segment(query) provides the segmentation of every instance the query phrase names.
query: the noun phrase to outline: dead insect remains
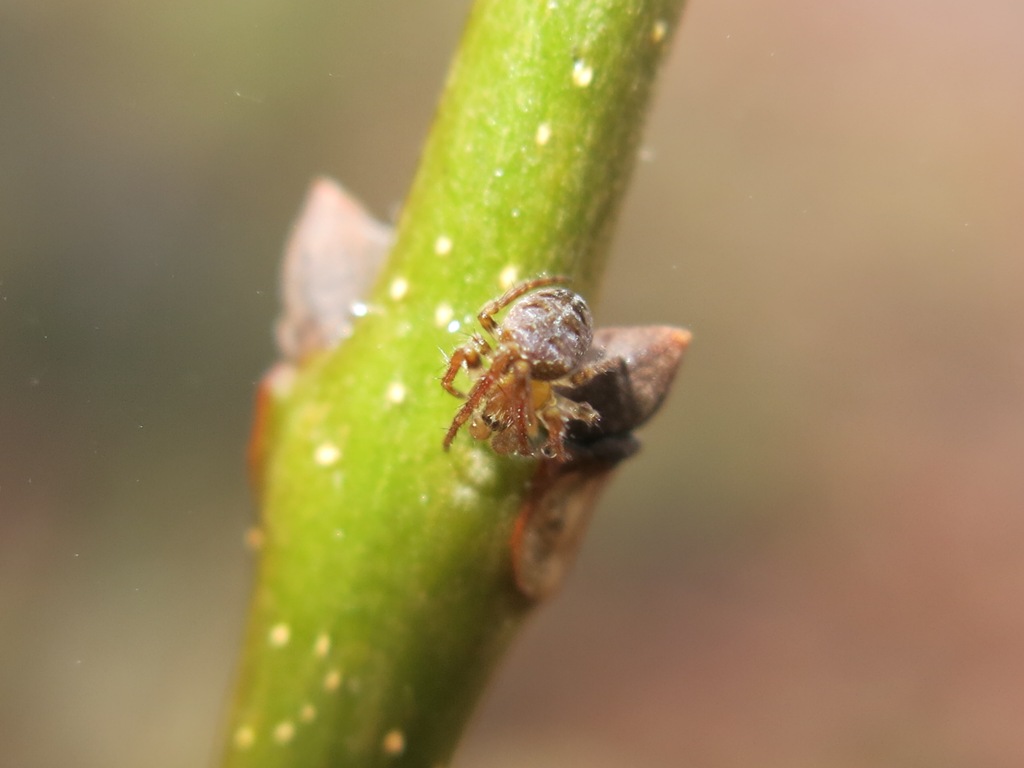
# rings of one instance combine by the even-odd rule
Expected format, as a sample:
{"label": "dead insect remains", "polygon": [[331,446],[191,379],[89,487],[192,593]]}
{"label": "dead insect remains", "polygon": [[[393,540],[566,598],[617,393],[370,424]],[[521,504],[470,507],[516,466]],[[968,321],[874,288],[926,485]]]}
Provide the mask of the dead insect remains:
{"label": "dead insect remains", "polygon": [[[520,282],[497,299],[487,302],[477,315],[480,325],[494,341],[493,346],[479,332],[453,353],[442,381],[443,389],[465,401],[456,414],[442,444],[447,451],[460,428],[466,424],[473,438],[489,441],[496,453],[569,460],[565,442],[569,423],[575,421],[594,427],[599,415],[587,402],[577,402],[562,395],[558,389],[579,387],[603,369],[583,363],[593,339],[593,324],[590,310],[583,298],[569,289],[555,286],[569,282],[566,277],[548,276]],[[454,386],[455,377],[464,366],[473,382],[467,394]],[[495,317],[507,307],[508,311],[500,322]]]}

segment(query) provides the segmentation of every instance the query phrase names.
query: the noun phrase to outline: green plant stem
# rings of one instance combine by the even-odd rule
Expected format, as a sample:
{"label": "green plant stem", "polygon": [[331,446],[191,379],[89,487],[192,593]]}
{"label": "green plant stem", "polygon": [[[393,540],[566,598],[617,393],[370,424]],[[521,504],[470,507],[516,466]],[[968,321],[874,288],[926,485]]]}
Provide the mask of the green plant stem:
{"label": "green plant stem", "polygon": [[512,281],[544,273],[567,275],[582,294],[590,294],[604,262],[609,236],[633,162],[654,75],[680,11],[681,0],[479,0],[471,14],[418,174],[400,221],[397,243],[351,340],[298,370],[295,382],[273,394],[263,471],[262,548],[239,682],[227,737],[224,766],[441,766],[448,761],[486,678],[531,605],[515,588],[510,569],[509,536],[535,462],[500,456],[461,433],[449,453],[440,444],[458,403],[439,387],[443,357],[475,330],[475,311]]}

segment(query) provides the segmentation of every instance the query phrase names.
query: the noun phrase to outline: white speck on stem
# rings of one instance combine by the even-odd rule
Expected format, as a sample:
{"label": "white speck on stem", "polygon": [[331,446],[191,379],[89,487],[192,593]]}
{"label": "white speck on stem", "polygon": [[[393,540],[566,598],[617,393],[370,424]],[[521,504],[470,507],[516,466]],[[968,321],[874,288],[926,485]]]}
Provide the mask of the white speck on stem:
{"label": "white speck on stem", "polygon": [[387,388],[386,397],[389,403],[396,404],[396,405],[401,403],[405,400],[406,394],[406,387],[400,382],[391,382]]}
{"label": "white speck on stem", "polygon": [[535,141],[537,145],[542,146],[546,145],[550,139],[552,134],[552,130],[550,124],[545,122],[540,124],[537,128],[535,135]]}
{"label": "white speck on stem", "polygon": [[461,325],[459,321],[454,319],[448,323],[447,330],[451,333],[455,333],[460,329]]}
{"label": "white speck on stem", "polygon": [[442,235],[435,240],[434,246],[434,250],[437,255],[446,255],[451,252],[453,245],[452,241],[449,237]]}
{"label": "white speck on stem", "polygon": [[279,648],[286,646],[290,639],[290,628],[288,624],[282,622],[275,625],[270,629],[268,637],[269,642],[272,647]]}
{"label": "white speck on stem", "polygon": [[477,503],[479,496],[475,488],[464,484],[457,484],[452,492],[452,501],[455,506],[469,508]]}
{"label": "white speck on stem", "polygon": [[434,316],[435,324],[439,327],[445,327],[452,319],[454,315],[454,311],[450,304],[442,303],[437,306]]}
{"label": "white speck on stem", "polygon": [[383,751],[390,756],[395,756],[400,755],[404,752],[405,746],[405,738],[403,732],[398,729],[391,729],[384,737],[382,744]]}
{"label": "white speck on stem", "polygon": [[664,40],[668,30],[667,22],[663,20],[657,20],[652,28],[651,35],[652,41],[657,44]]}
{"label": "white speck on stem", "polygon": [[513,285],[517,281],[519,272],[517,267],[514,265],[507,265],[502,271],[499,276],[499,283],[503,289],[507,289]]}
{"label": "white speck on stem", "polygon": [[314,453],[314,460],[320,466],[326,467],[334,465],[341,458],[341,452],[338,446],[330,442],[324,442],[317,446]]}
{"label": "white speck on stem", "polygon": [[468,453],[466,459],[464,467],[466,476],[477,488],[490,487],[494,482],[496,477],[494,465],[484,451],[475,450]]}
{"label": "white speck on stem", "polygon": [[368,313],[368,306],[364,303],[360,302],[356,302],[351,305],[350,310],[353,316],[358,317],[365,317]]}
{"label": "white speck on stem", "polygon": [[331,641],[329,636],[326,632],[322,632],[317,637],[314,646],[314,652],[317,657],[322,659],[326,657],[330,649]]}
{"label": "white speck on stem", "polygon": [[300,709],[300,718],[303,722],[308,723],[312,722],[315,718],[317,713],[316,708],[311,704],[307,703]]}
{"label": "white speck on stem", "polygon": [[290,742],[293,738],[295,734],[295,725],[290,721],[283,721],[276,725],[273,732],[273,738],[275,742],[282,745]]}
{"label": "white speck on stem", "polygon": [[340,671],[336,669],[330,669],[324,677],[323,684],[324,690],[328,692],[334,692],[339,688],[342,680],[342,676]]}
{"label": "white speck on stem", "polygon": [[397,277],[392,282],[389,288],[389,294],[392,300],[398,301],[404,298],[408,292],[409,286],[408,281],[402,277]]}
{"label": "white speck on stem", "polygon": [[592,82],[594,73],[592,67],[588,66],[581,60],[574,61],[572,80],[575,85],[582,88],[589,86]]}
{"label": "white speck on stem", "polygon": [[233,739],[235,747],[240,750],[247,750],[252,747],[255,741],[255,732],[252,727],[246,725],[240,727],[235,731]]}

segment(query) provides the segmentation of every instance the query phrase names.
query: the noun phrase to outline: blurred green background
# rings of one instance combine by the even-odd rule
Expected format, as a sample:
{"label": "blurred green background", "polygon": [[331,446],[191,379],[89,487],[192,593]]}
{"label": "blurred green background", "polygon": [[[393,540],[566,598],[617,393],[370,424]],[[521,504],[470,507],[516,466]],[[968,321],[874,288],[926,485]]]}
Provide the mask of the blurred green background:
{"label": "blurred green background", "polygon": [[[1024,764],[1024,95],[1024,5],[1010,0],[963,3],[692,0],[665,70],[597,315],[602,324],[665,322],[689,326],[696,336],[675,393],[606,498],[566,590],[537,614],[501,672],[455,761],[461,767],[904,766],[1007,768]],[[280,248],[311,176],[335,175],[383,217],[393,216],[407,187],[468,5],[464,2],[91,2],[0,0],[0,764],[30,768],[206,765],[214,752],[243,618],[251,565],[241,540],[254,515],[242,463],[254,384],[273,358],[271,336]]]}

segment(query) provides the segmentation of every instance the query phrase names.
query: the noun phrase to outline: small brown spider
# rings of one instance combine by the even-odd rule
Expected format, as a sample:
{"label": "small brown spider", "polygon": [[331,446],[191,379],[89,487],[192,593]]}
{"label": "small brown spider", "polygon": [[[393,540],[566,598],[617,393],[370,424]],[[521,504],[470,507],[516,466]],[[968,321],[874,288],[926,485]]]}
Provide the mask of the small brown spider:
{"label": "small brown spider", "polygon": [[[577,386],[601,371],[582,362],[590,347],[593,334],[591,313],[583,298],[565,287],[548,287],[569,281],[565,277],[545,276],[518,283],[497,299],[487,302],[477,315],[481,327],[497,342],[494,347],[479,334],[474,334],[468,343],[455,349],[441,383],[446,391],[464,400],[442,443],[447,451],[460,428],[468,422],[469,433],[476,439],[489,440],[496,453],[533,457],[540,456],[566,461],[570,458],[564,444],[568,423],[575,420],[594,426],[599,415],[587,402],[576,402],[561,395],[555,387]],[[473,382],[468,394],[460,392],[452,383],[464,365]],[[508,311],[500,324],[494,317],[508,306]],[[490,365],[484,370],[483,358],[489,358]]]}

